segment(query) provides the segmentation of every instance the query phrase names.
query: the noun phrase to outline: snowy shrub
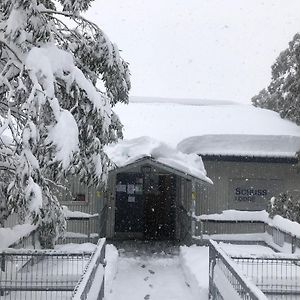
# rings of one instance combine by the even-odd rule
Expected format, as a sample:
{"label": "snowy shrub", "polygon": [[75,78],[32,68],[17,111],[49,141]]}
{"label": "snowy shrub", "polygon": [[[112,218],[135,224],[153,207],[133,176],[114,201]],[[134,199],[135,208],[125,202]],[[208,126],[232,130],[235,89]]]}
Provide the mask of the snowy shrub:
{"label": "snowy shrub", "polygon": [[121,59],[118,49],[96,25],[80,16],[80,12],[86,10],[90,4],[91,0],[1,0],[0,5],[0,163],[0,218],[1,222],[11,213],[16,211],[23,220],[29,216],[39,229],[42,246],[52,246],[55,239],[64,232],[65,219],[58,201],[50,187],[61,181],[68,175],[78,175],[81,181],[91,185],[105,182],[110,161],[103,150],[104,146],[115,141],[122,136],[122,125],[111,108],[118,102],[127,103],[130,86],[128,64]]}
{"label": "snowy shrub", "polygon": [[275,215],[279,215],[292,221],[296,221],[296,222],[300,223],[300,199],[297,199],[291,195],[287,192],[286,193],[282,193],[278,196],[276,197],[272,197],[269,203],[267,210],[272,219]]}

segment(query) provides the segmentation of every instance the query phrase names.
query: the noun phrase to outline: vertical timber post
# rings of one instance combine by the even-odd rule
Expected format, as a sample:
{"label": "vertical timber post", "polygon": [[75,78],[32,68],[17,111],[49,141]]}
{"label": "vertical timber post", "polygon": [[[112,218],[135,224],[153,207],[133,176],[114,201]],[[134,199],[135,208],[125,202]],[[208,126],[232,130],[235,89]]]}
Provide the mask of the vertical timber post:
{"label": "vertical timber post", "polygon": [[195,182],[196,181],[192,180],[192,185],[191,202],[191,235],[192,240],[196,233],[196,222],[194,217],[196,213],[196,195],[195,186]]}

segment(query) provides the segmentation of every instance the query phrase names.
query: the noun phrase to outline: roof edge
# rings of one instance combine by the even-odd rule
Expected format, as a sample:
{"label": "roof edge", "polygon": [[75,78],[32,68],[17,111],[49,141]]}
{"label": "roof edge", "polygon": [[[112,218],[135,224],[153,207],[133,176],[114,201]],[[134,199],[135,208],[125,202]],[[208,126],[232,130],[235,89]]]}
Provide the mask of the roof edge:
{"label": "roof edge", "polygon": [[198,154],[202,159],[204,161],[218,161],[239,162],[248,162],[269,163],[279,163],[296,164],[300,161],[299,160],[296,156],[292,157],[285,157],[257,156],[241,155],[237,155],[207,154]]}
{"label": "roof edge", "polygon": [[153,157],[149,156],[145,156],[141,158],[140,158],[135,161],[123,166],[118,167],[118,165],[116,168],[109,171],[111,173],[116,173],[119,171],[125,171],[133,167],[137,167],[141,165],[146,162],[147,163],[155,166],[158,168],[164,169],[166,171],[187,179],[192,180],[196,180],[196,181],[208,184],[212,184],[212,183],[208,181],[210,180],[207,176],[207,181],[202,178],[197,177],[193,175],[186,173],[180,170],[158,161],[153,158]]}

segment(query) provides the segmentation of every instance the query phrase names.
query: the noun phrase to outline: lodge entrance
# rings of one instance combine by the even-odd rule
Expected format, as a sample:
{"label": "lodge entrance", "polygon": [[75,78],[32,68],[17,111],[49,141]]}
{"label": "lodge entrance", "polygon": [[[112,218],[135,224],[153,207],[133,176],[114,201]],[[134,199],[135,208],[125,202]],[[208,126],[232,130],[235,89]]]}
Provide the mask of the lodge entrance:
{"label": "lodge entrance", "polygon": [[144,203],[144,233],[145,239],[150,240],[170,240],[175,238],[175,178],[170,175],[159,175],[154,179],[156,179],[155,186],[150,183],[147,187],[147,181],[145,178]]}
{"label": "lodge entrance", "polygon": [[147,240],[170,240],[175,238],[175,225],[176,213],[175,208],[176,186],[175,176],[168,174],[153,174],[131,173],[117,173],[116,198],[115,223],[115,233],[121,237],[140,238]]}

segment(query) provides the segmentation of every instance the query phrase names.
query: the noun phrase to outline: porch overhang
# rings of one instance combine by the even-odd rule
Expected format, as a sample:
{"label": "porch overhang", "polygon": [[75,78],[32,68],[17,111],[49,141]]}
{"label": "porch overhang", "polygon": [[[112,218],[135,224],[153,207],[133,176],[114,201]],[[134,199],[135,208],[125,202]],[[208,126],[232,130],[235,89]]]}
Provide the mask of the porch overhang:
{"label": "porch overhang", "polygon": [[156,160],[150,156],[144,156],[126,165],[120,167],[116,166],[116,168],[109,171],[110,174],[129,171],[130,169],[143,166],[150,166],[155,170],[156,168],[176,175],[185,179],[204,184],[213,184],[209,181],[209,177],[205,180],[192,174],[187,173],[183,171]]}

